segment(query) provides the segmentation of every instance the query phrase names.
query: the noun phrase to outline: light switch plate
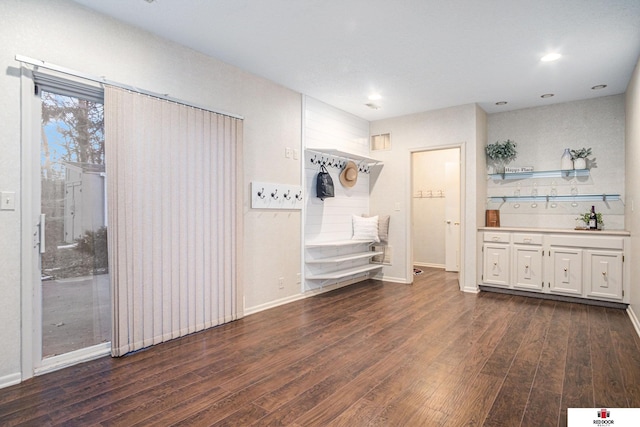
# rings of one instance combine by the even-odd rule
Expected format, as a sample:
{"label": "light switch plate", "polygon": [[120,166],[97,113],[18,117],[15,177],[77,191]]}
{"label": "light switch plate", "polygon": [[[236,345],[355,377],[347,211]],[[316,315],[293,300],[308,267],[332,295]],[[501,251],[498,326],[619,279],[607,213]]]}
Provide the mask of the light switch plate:
{"label": "light switch plate", "polygon": [[1,192],[0,193],[0,210],[15,210],[15,204],[16,206],[15,199],[15,192],[5,191]]}

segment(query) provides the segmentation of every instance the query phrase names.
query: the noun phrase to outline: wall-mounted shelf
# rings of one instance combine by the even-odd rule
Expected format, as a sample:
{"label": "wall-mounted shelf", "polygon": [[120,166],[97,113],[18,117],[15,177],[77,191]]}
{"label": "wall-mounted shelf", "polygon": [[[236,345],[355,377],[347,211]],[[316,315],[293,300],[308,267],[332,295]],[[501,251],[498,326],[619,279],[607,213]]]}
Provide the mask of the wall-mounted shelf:
{"label": "wall-mounted shelf", "polygon": [[358,274],[365,273],[382,268],[382,265],[368,264],[364,265],[347,269],[307,275],[305,279],[312,280],[320,280],[339,279]]}
{"label": "wall-mounted shelf", "polygon": [[365,252],[352,253],[338,256],[324,258],[314,259],[307,259],[304,261],[308,264],[338,263],[360,259],[367,258],[371,258],[375,256],[385,254],[382,251],[378,252],[369,251]]}
{"label": "wall-mounted shelf", "polygon": [[491,196],[487,198],[492,202],[502,203],[507,202],[532,202],[537,201],[552,202],[554,201],[559,202],[574,201],[578,202],[583,201],[601,201],[605,202],[612,201],[621,201],[620,194],[582,194],[580,195],[569,195],[547,196],[543,195],[539,196]]}
{"label": "wall-mounted shelf", "polygon": [[372,166],[380,164],[383,164],[383,162],[379,160],[364,156],[346,152],[339,150],[335,149],[321,148],[307,148],[306,150],[313,153],[320,155],[327,155],[329,156],[353,161],[357,163],[363,163]]}
{"label": "wall-mounted shelf", "polygon": [[375,242],[368,240],[356,240],[350,239],[352,240],[327,241],[313,242],[307,242],[305,245],[306,248],[333,247],[353,246],[356,245],[367,244],[371,245]]}
{"label": "wall-mounted shelf", "polygon": [[590,176],[590,169],[578,169],[576,170],[559,170],[539,171],[512,173],[507,173],[489,174],[489,177],[494,180],[510,180],[532,178],[568,178]]}

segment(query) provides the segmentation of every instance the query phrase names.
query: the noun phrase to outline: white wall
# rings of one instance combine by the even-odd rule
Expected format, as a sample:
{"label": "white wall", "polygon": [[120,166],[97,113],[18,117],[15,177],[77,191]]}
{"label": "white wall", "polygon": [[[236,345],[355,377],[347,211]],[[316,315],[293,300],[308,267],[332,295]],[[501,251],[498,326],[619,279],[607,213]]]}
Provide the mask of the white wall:
{"label": "white wall", "polygon": [[391,212],[389,237],[393,252],[392,266],[384,266],[383,272],[386,279],[410,284],[413,279],[411,270],[410,227],[411,214],[410,210],[411,194],[410,186],[411,178],[410,173],[411,151],[428,148],[437,148],[464,144],[461,154],[464,192],[461,209],[462,223],[462,247],[461,266],[463,270],[461,286],[468,290],[475,290],[476,252],[476,231],[478,224],[478,217],[476,200],[477,186],[478,153],[482,152],[484,145],[483,127],[484,115],[476,105],[466,105],[372,122],[370,128],[372,134],[391,133],[391,151],[375,151],[375,157],[384,161],[385,165],[376,179],[377,183],[372,185],[370,207],[372,212]]}
{"label": "white wall", "polygon": [[[533,166],[535,170],[560,170],[560,158],[565,148],[577,149],[591,146],[593,154],[588,165],[591,169],[589,178],[557,178],[510,180],[492,180],[488,182],[488,195],[493,196],[513,195],[518,189],[521,195],[530,195],[534,187],[540,196],[551,194],[554,187],[558,195],[569,195],[574,184],[580,194],[595,194],[612,193],[625,195],[625,144],[624,95],[617,95],[493,114],[488,114],[488,142],[510,139],[516,141],[518,156],[509,166]],[[608,203],[585,201],[574,207],[570,202],[559,202],[555,207],[551,204],[539,203],[534,209],[530,203],[521,203],[517,209],[513,203],[490,203],[486,209],[501,209],[501,226],[527,226],[553,228],[575,228],[577,215],[589,211],[592,204],[602,214],[606,229],[624,229],[624,206],[621,201]]]}
{"label": "white wall", "polygon": [[451,197],[444,191],[447,187],[446,178],[446,163],[454,163],[459,161],[459,149],[445,149],[420,152],[414,153],[412,158],[413,182],[413,265],[445,268],[445,234],[446,228],[445,217],[446,197]]}
{"label": "white wall", "polygon": [[[301,98],[299,94],[222,62],[90,11],[68,0],[3,0],[0,4],[2,23],[0,27],[0,64],[3,70],[0,81],[0,191],[16,191],[18,207],[15,211],[0,211],[0,367],[0,385],[19,378],[21,338],[20,257],[20,229],[31,225],[21,223],[21,176],[20,93],[19,63],[14,60],[16,54],[28,56],[89,74],[124,83],[215,109],[230,112],[244,116],[244,165],[245,195],[244,280],[247,311],[266,303],[300,293],[296,275],[300,272],[300,211],[263,211],[250,209],[249,188],[251,180],[300,185],[300,162],[284,157],[285,147],[301,148]],[[285,277],[284,289],[278,289],[278,277]]]}
{"label": "white wall", "polygon": [[[630,309],[637,328],[639,328],[638,319],[640,315],[640,263],[638,258],[640,253],[640,239],[638,235],[640,231],[640,204],[637,211],[635,205],[640,203],[640,169],[637,165],[640,165],[640,59],[633,73],[626,94],[626,136],[625,140],[626,154],[625,160],[626,178],[626,203],[625,210],[627,230],[631,232],[631,268],[631,275],[630,279],[631,287]],[[640,329],[637,330],[640,335]]]}

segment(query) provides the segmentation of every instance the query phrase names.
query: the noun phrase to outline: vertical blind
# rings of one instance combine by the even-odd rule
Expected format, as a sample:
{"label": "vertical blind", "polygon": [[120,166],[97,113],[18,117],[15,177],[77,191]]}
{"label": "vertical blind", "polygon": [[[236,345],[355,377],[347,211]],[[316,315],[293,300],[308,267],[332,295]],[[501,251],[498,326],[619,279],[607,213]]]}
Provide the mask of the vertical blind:
{"label": "vertical blind", "polygon": [[242,283],[240,265],[242,234],[242,185],[240,164],[242,159],[242,120],[108,86],[105,90],[105,128],[108,205],[108,237],[113,300],[113,325],[112,354],[116,356],[240,318],[243,314]]}

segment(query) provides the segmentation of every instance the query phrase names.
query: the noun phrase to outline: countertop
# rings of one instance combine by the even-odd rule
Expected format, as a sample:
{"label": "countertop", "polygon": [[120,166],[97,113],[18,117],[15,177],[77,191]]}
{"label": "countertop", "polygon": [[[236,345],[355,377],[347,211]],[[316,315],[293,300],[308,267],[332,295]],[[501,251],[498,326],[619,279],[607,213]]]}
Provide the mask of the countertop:
{"label": "countertop", "polygon": [[601,230],[567,229],[539,228],[517,227],[479,227],[477,231],[489,231],[498,232],[502,231],[507,232],[518,232],[541,233],[553,233],[576,234],[591,234],[595,236],[603,235],[604,236],[608,235],[611,236],[630,236],[630,232],[625,230]]}

